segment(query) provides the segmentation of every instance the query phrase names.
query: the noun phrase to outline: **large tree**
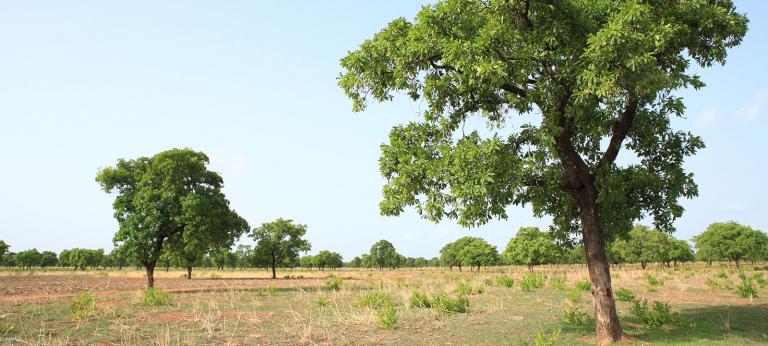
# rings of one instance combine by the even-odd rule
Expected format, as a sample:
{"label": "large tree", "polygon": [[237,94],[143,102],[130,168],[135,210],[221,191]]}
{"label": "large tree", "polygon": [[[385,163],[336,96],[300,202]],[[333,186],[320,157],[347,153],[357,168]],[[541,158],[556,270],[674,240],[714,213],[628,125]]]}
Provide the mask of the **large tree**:
{"label": "large tree", "polygon": [[6,256],[9,252],[10,247],[7,243],[2,240],[0,240],[0,265],[5,265],[7,260]]}
{"label": "large tree", "polygon": [[128,257],[137,259],[146,268],[148,288],[154,287],[154,270],[159,259],[168,245],[177,246],[197,237],[188,235],[209,231],[199,226],[203,224],[209,226],[206,221],[198,222],[197,218],[206,217],[202,212],[199,204],[214,200],[220,204],[223,197],[220,192],[224,181],[218,173],[208,170],[209,159],[204,153],[186,149],[171,149],[152,156],[129,160],[120,159],[115,166],[102,169],[95,179],[107,193],[117,193],[113,205],[119,228],[113,239],[116,245],[124,249]]}
{"label": "large tree", "polygon": [[533,271],[533,265],[556,263],[561,254],[560,250],[553,240],[551,235],[547,232],[542,232],[536,227],[521,227],[514,237],[510,239],[502,255],[506,262],[513,264],[523,264],[528,266],[529,271]]}
{"label": "large tree", "polygon": [[259,262],[267,264],[271,267],[272,273],[272,278],[276,279],[276,267],[285,263],[290,263],[298,261],[300,253],[311,250],[311,244],[303,238],[307,230],[307,226],[302,224],[294,224],[292,220],[284,219],[280,218],[272,222],[262,224],[260,227],[254,229],[251,236],[257,243],[256,247],[254,251]]}
{"label": "large tree", "polygon": [[[343,71],[338,82],[352,100],[354,111],[363,111],[369,101],[387,101],[399,93],[424,102],[424,121],[393,127],[388,144],[382,146],[381,172],[387,179],[380,208],[384,215],[397,215],[410,205],[431,221],[454,217],[462,225],[475,226],[496,218],[507,218],[506,206],[531,204],[535,215],[552,215],[557,236],[566,240],[579,232],[585,249],[596,312],[596,330],[599,343],[613,342],[622,338],[605,252],[606,239],[631,230],[633,221],[650,214],[659,229],[671,232],[673,220],[684,212],[677,199],[697,195],[697,187],[682,165],[685,158],[704,146],[699,137],[672,128],[670,119],[684,114],[684,103],[672,93],[683,87],[702,88],[703,84],[689,69],[691,59],[703,67],[725,62],[727,48],[739,45],[747,29],[746,16],[736,12],[731,1],[680,0],[676,1],[604,0],[446,0],[422,8],[413,22],[399,17],[341,60]],[[475,115],[483,118],[491,130],[475,131],[466,119]],[[624,160],[616,161],[622,148],[632,151]]]}

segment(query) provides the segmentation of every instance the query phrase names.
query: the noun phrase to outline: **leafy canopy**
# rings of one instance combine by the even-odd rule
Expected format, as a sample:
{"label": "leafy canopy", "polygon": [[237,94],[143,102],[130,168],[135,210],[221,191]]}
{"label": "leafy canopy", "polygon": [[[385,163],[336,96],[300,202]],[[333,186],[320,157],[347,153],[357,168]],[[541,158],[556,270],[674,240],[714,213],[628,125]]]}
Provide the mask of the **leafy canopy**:
{"label": "leafy canopy", "polygon": [[[353,101],[353,110],[362,112],[370,101],[389,101],[398,93],[424,102],[423,120],[392,128],[389,143],[381,146],[380,170],[387,180],[380,206],[382,214],[397,215],[410,206],[432,221],[454,217],[462,225],[475,226],[496,218],[506,218],[506,206],[531,204],[536,215],[552,214],[560,238],[578,229],[579,199],[585,191],[594,191],[602,229],[609,235],[630,231],[634,220],[650,215],[661,230],[672,230],[672,221],[684,212],[677,199],[694,197],[698,191],[691,174],[683,170],[683,159],[704,147],[700,137],[672,128],[669,118],[683,116],[684,104],[673,92],[686,87],[701,88],[704,84],[689,71],[690,59],[704,67],[725,61],[727,48],[739,45],[746,31],[747,17],[736,12],[731,1],[681,0],[677,1],[593,0],[544,1],[536,0],[446,0],[423,8],[412,22],[400,17],[341,60],[343,71],[337,83]],[[480,116],[490,130],[464,130],[470,116]],[[615,160],[622,147],[632,152],[622,165]]]}
{"label": "leafy canopy", "polygon": [[282,264],[286,262],[290,263],[298,261],[299,253],[311,250],[311,244],[304,237],[307,230],[307,226],[302,224],[294,224],[293,220],[280,218],[272,222],[264,223],[259,227],[252,230],[251,236],[257,243],[256,247],[254,251],[257,261],[274,265]]}
{"label": "leafy canopy", "polygon": [[549,232],[542,232],[536,227],[522,227],[508,243],[502,256],[507,263],[533,265],[555,263],[560,255],[560,249],[553,240]]}

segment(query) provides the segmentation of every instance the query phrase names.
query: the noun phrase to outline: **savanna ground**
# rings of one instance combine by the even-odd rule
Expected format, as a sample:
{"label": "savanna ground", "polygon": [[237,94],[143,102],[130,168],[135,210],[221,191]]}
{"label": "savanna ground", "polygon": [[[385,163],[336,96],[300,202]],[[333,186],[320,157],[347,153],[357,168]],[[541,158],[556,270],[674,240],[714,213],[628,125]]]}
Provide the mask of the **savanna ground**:
{"label": "savanna ground", "polygon": [[[278,274],[286,278],[271,280],[266,270],[195,270],[193,280],[182,279],[183,271],[156,271],[156,287],[170,294],[171,305],[153,306],[140,305],[146,281],[140,270],[74,272],[65,270],[0,272],[0,344],[160,344],[388,344],[405,345],[588,344],[592,342],[594,323],[591,319],[591,296],[583,281],[587,279],[586,267],[580,266],[536,267],[536,272],[548,275],[542,286],[525,291],[527,269],[518,267],[489,268],[478,272],[437,269],[302,271],[284,271]],[[631,266],[612,269],[614,290],[627,289],[638,299],[666,302],[670,305],[674,322],[650,328],[632,312],[633,302],[617,302],[624,329],[633,339],[631,344],[704,344],[721,345],[768,344],[768,288],[755,283],[758,298],[742,298],[735,291],[741,280],[735,270],[724,265],[689,264],[673,268],[652,267],[646,270]],[[414,306],[411,299],[414,292],[421,292],[430,298],[445,292],[449,298],[466,296],[469,302],[468,311],[454,314],[445,309]],[[73,296],[89,291],[93,296],[93,306],[77,319],[69,306]],[[761,275],[765,267],[745,265],[747,275]],[[374,302],[380,297],[390,298],[385,306]],[[566,311],[578,311],[568,319]]]}

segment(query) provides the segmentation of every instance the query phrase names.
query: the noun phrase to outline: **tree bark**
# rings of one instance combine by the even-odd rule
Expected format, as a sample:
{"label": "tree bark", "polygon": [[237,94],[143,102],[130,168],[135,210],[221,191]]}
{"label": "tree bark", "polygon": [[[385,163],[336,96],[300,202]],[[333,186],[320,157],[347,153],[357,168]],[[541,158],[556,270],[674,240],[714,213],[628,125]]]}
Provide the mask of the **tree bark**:
{"label": "tree bark", "polygon": [[592,201],[592,206],[583,206],[581,215],[582,233],[585,249],[589,275],[592,287],[592,292],[594,303],[598,344],[603,345],[613,343],[621,340],[623,333],[618,318],[615,301],[612,290],[610,270],[605,250],[605,243],[603,233],[599,223],[599,217],[596,202]]}
{"label": "tree bark", "polygon": [[192,276],[192,265],[187,265],[186,269],[187,273],[187,279],[190,280]]}
{"label": "tree bark", "polygon": [[276,257],[273,252],[272,257],[272,261],[271,265],[272,273],[272,279],[276,279]]}
{"label": "tree bark", "polygon": [[155,263],[147,263],[145,265],[147,277],[147,288],[149,289],[154,287],[154,275]]}

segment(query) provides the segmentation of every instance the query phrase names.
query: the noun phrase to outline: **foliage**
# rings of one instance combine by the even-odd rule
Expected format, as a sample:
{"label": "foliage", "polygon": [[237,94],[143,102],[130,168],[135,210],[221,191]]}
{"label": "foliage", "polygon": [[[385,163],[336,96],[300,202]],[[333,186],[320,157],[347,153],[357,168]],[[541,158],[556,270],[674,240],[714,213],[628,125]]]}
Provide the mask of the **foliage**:
{"label": "foliage", "polygon": [[574,304],[578,304],[582,302],[582,290],[576,289],[569,291],[566,295],[566,297],[570,302]]}
{"label": "foliage", "polygon": [[630,302],[635,300],[635,296],[630,290],[622,288],[619,288],[619,289],[615,291],[615,296],[618,301],[626,302]]}
{"label": "foliage", "polygon": [[394,328],[397,322],[397,311],[395,307],[391,304],[387,304],[387,305],[383,307],[376,312],[379,326],[383,328]]}
{"label": "foliage", "polygon": [[324,284],[326,289],[331,290],[339,291],[342,288],[343,284],[343,279],[334,277],[331,277],[326,280]]}
{"label": "foliage", "polygon": [[388,268],[394,269],[400,265],[400,256],[393,245],[388,240],[380,240],[372,246],[369,253],[370,259],[379,269]]}
{"label": "foliage", "polygon": [[361,308],[381,309],[388,305],[392,305],[392,301],[391,297],[388,293],[380,291],[376,291],[374,292],[369,292],[362,295],[355,301],[354,305]]}
{"label": "foliage", "polygon": [[467,282],[460,282],[457,286],[454,292],[458,295],[472,295],[481,294],[485,292],[484,286],[473,286]]}
{"label": "foliage", "polygon": [[555,243],[548,232],[541,232],[537,227],[522,227],[508,243],[502,256],[507,263],[514,264],[524,264],[530,266],[541,264],[556,263],[560,254],[559,248]]}
{"label": "foliage", "polygon": [[671,312],[671,306],[665,302],[657,301],[653,302],[652,308],[649,308],[647,299],[643,299],[641,300],[635,300],[631,309],[632,314],[639,318],[647,328],[654,328],[669,324],[674,325],[679,323],[680,319],[679,314]]}
{"label": "foliage", "polygon": [[561,331],[560,329],[556,329],[549,333],[545,331],[541,331],[537,332],[536,336],[534,341],[536,346],[553,346],[557,344],[559,340]]}
{"label": "foliage", "polygon": [[566,281],[566,276],[564,275],[552,275],[550,279],[550,286],[555,289],[560,290],[564,290],[567,288]]}
{"label": "foliage", "polygon": [[663,281],[656,276],[650,273],[646,273],[645,272],[644,277],[649,285],[653,287],[655,286],[659,286],[663,285]]}
{"label": "foliage", "polygon": [[589,324],[591,320],[590,315],[579,307],[566,307],[564,311],[563,319],[563,323],[567,325],[576,326],[585,326]]}
{"label": "foliage", "polygon": [[498,263],[499,257],[496,247],[490,244],[481,238],[477,237],[462,237],[454,242],[446,244],[440,251],[440,258],[442,263],[450,267],[458,266],[461,271],[462,266],[468,266],[471,268],[475,267],[479,270],[481,266],[494,265]]}
{"label": "foliage", "polygon": [[546,275],[541,273],[527,273],[522,279],[517,282],[522,291],[526,292],[530,292],[534,289],[536,289],[544,287],[546,280]]}
{"label": "foliage", "polygon": [[578,280],[580,281],[576,281],[574,285],[576,289],[583,291],[590,291],[591,289],[591,284],[589,280]]}
{"label": "foliage", "polygon": [[748,226],[741,225],[732,221],[723,223],[714,223],[708,226],[704,232],[694,238],[696,246],[700,253],[699,258],[710,261],[713,260],[723,260],[734,261],[738,269],[741,259],[748,259],[755,260],[768,259],[768,253],[765,251],[768,246],[768,235],[758,230],[755,230]]}
{"label": "foliage", "polygon": [[457,296],[453,298],[449,297],[446,293],[441,292],[432,297],[432,307],[439,311],[441,315],[446,315],[451,316],[457,313],[465,313],[468,311],[470,303],[467,297],[462,295]]}
{"label": "foliage", "polygon": [[154,288],[150,288],[145,291],[141,301],[138,305],[145,306],[167,306],[172,305],[172,301],[169,293],[163,291],[159,289]]}
{"label": "foliage", "polygon": [[735,288],[736,293],[741,297],[744,298],[754,299],[758,297],[757,289],[754,284],[753,277],[748,276],[744,273],[739,273],[740,282]]}
{"label": "foliage", "polygon": [[251,236],[257,243],[254,253],[258,263],[269,264],[272,269],[272,279],[276,278],[276,267],[282,263],[298,261],[300,252],[310,251],[311,245],[307,240],[303,239],[307,230],[307,226],[302,224],[294,224],[292,220],[280,218],[272,222],[264,223],[252,231]]}
{"label": "foliage", "polygon": [[89,293],[83,293],[75,296],[69,301],[68,307],[71,313],[74,320],[85,320],[93,316],[96,312],[98,308],[95,302],[95,298],[93,294]]}
{"label": "foliage", "polygon": [[495,281],[497,285],[502,287],[511,288],[514,286],[514,279],[510,277],[506,276],[500,276],[495,278]]}
{"label": "foliage", "polygon": [[412,308],[431,308],[432,304],[427,294],[418,291],[414,291],[411,295],[409,301],[409,306]]}

